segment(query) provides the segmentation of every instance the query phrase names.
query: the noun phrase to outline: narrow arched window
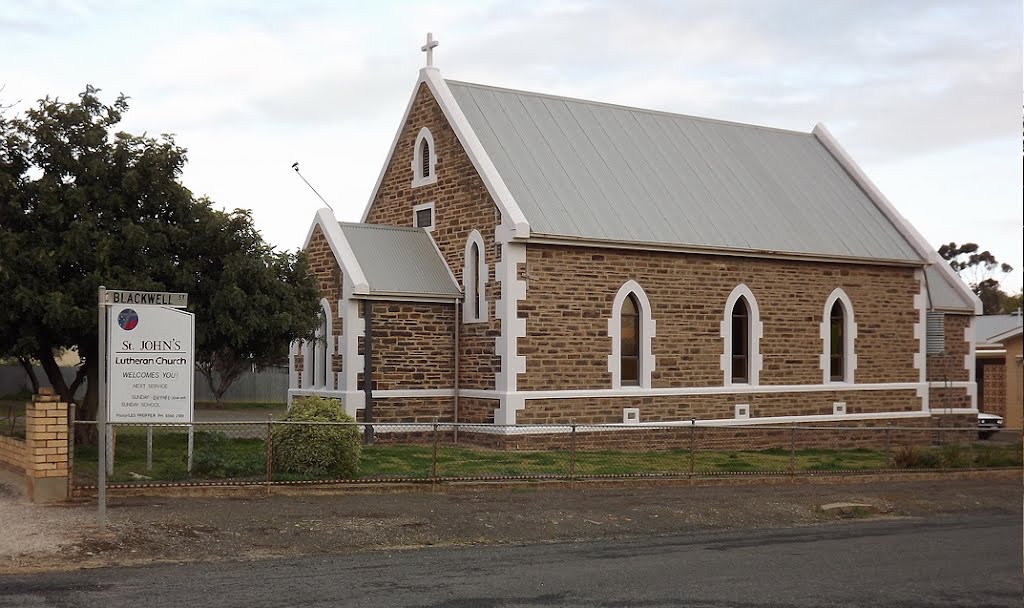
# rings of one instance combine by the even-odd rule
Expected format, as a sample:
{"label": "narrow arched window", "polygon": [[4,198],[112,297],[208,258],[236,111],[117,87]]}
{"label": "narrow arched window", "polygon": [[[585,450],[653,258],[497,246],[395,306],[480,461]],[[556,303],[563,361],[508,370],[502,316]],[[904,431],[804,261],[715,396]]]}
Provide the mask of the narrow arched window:
{"label": "narrow arched window", "polygon": [[731,377],[733,383],[749,383],[750,337],[750,317],[749,310],[745,297],[740,297],[736,301],[731,314],[732,334]]}
{"label": "narrow arched window", "polygon": [[620,381],[622,385],[640,385],[640,320],[639,307],[635,295],[631,292],[623,302],[621,311],[620,328],[621,349],[620,354],[621,361],[620,366]]}
{"label": "narrow arched window", "polygon": [[468,271],[468,284],[467,295],[471,297],[470,303],[473,319],[481,319],[481,299],[479,296],[480,285],[479,280],[480,252],[479,243],[473,242],[470,246]]}
{"label": "narrow arched window", "polygon": [[847,339],[845,333],[845,312],[841,301],[837,300],[833,305],[830,314],[830,380],[839,382],[846,381],[845,351]]}
{"label": "narrow arched window", "polygon": [[436,183],[437,177],[436,165],[437,159],[436,150],[431,133],[427,128],[423,126],[420,130],[414,143],[411,167],[413,175],[411,186],[416,187]]}
{"label": "narrow arched window", "polygon": [[323,387],[327,385],[328,367],[328,323],[326,315],[321,315],[320,327],[317,329],[316,340],[314,347],[314,385]]}

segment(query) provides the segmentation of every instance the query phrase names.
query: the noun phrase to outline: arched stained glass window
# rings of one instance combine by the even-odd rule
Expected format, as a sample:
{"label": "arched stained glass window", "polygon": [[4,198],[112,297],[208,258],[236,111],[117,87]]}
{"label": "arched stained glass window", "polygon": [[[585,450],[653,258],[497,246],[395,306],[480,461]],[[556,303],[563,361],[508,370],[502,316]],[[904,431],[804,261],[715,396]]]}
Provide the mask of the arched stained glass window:
{"label": "arched stained glass window", "polygon": [[838,382],[846,381],[846,369],[845,360],[846,356],[845,311],[842,302],[838,300],[832,306],[830,314],[830,380]]}
{"label": "arched stained glass window", "polygon": [[640,320],[639,307],[635,295],[631,292],[623,302],[621,312],[621,327],[620,334],[621,346],[620,381],[622,385],[639,385],[640,375]]}
{"label": "arched stained glass window", "polygon": [[731,378],[733,383],[749,383],[750,337],[750,319],[749,308],[745,298],[740,296],[736,301],[731,314],[732,332]]}

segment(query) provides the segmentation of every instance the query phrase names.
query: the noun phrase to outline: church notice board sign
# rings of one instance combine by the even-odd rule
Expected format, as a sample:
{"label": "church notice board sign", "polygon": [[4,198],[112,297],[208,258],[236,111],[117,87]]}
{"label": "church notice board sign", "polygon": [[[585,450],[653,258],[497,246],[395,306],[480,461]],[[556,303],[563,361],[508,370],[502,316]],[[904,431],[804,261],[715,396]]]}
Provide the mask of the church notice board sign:
{"label": "church notice board sign", "polygon": [[107,324],[107,356],[108,421],[113,422],[163,423],[191,423],[193,419],[194,399],[194,362],[195,314],[154,303],[167,301],[172,307],[179,303],[163,299],[126,299],[114,304],[108,292]]}

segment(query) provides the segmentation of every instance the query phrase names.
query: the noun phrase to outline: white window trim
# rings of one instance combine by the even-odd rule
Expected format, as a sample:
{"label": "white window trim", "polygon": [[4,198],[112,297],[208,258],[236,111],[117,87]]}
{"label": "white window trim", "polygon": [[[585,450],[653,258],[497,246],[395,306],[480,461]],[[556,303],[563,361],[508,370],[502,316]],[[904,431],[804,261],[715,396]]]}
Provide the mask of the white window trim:
{"label": "white window trim", "polygon": [[656,322],[652,319],[651,305],[647,296],[642,287],[635,280],[628,280],[619,289],[613,301],[611,317],[608,321],[608,334],[612,342],[612,352],[608,357],[608,369],[612,376],[612,388],[622,388],[621,377],[621,310],[626,297],[631,293],[635,296],[640,309],[640,362],[639,379],[641,388],[651,388],[652,373],[655,368],[655,357],[652,352],[652,339],[656,333]]}
{"label": "white window trim", "polygon": [[[434,141],[430,132],[426,127],[422,127],[417,136],[414,144],[412,166],[413,176],[411,187],[418,187],[431,184],[436,183],[437,179],[436,166],[436,151]],[[425,178],[422,174],[422,143],[425,139],[428,143],[429,149],[429,163],[430,175]]]}
{"label": "white window trim", "polygon": [[307,341],[303,350],[303,388],[326,389],[332,384],[333,376],[333,364],[334,345],[330,304],[327,299],[323,298],[320,303],[326,322],[325,351],[326,365],[325,380],[326,384],[315,384],[316,376],[316,371],[310,363],[314,361],[314,352],[319,342],[319,337],[311,341]]}
{"label": "white window trim", "polygon": [[[857,356],[855,352],[855,340],[857,336],[857,325],[854,318],[854,310],[851,300],[842,288],[835,288],[826,300],[820,330],[820,334],[823,344],[823,350],[820,356],[820,365],[823,376],[823,384],[854,384],[854,372],[857,366]],[[844,380],[836,381],[831,379],[831,310],[837,301],[842,303],[844,315]]]}
{"label": "white window trim", "polygon": [[431,223],[429,227],[422,227],[427,231],[431,233],[436,225],[436,217],[435,202],[430,202],[428,203],[414,205],[412,209],[412,226],[419,227],[417,224],[417,215],[419,211],[429,209],[430,211]]}
{"label": "white window trim", "polygon": [[[488,307],[486,297],[486,289],[489,272],[489,268],[486,262],[486,250],[482,236],[478,230],[473,229],[468,237],[464,252],[464,264],[462,272],[464,297],[463,316],[463,323],[479,323],[488,321]],[[478,267],[474,269],[470,268],[470,252],[474,243],[478,248],[479,254]],[[473,285],[464,279],[472,272],[476,272],[477,279],[475,283],[476,290],[470,289]],[[479,302],[480,317],[475,316],[474,307],[470,305],[475,299]]]}
{"label": "white window trim", "polygon": [[[734,288],[726,301],[723,319],[720,324],[720,335],[724,343],[723,353],[720,359],[720,367],[723,372],[723,378],[724,386],[759,386],[759,373],[762,368],[763,360],[759,350],[759,343],[763,333],[763,325],[760,320],[759,308],[756,299],[751,291],[746,285],[741,283]],[[732,383],[732,313],[736,303],[740,297],[744,297],[748,305],[748,309],[750,327],[749,336],[750,342],[748,346],[749,358],[749,377],[746,383]]]}

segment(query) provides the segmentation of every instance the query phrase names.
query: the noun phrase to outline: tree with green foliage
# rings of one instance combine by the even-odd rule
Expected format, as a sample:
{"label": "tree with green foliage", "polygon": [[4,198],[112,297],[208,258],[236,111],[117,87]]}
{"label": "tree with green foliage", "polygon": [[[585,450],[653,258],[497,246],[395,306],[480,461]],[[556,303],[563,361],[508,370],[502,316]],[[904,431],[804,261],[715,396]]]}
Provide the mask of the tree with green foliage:
{"label": "tree with green foliage", "polygon": [[941,246],[938,250],[939,254],[961,278],[965,280],[982,302],[984,314],[997,314],[1002,311],[1004,302],[1009,296],[1000,288],[1000,280],[1014,269],[1008,264],[999,262],[989,250],[979,251],[980,247],[974,243],[965,243],[959,246],[955,241]]}
{"label": "tree with green foliage", "polygon": [[277,252],[263,242],[247,211],[220,212],[207,199],[198,199],[178,180],[187,156],[169,134],[154,138],[115,130],[129,104],[122,94],[109,106],[99,101],[99,90],[88,86],[75,101],[65,102],[47,97],[19,117],[0,117],[0,356],[32,357],[40,362],[50,383],[69,402],[75,391],[63,379],[53,353],[75,347],[83,360],[76,383],[87,382],[79,417],[92,420],[96,413],[98,376],[97,289],[101,285],[116,289],[189,292],[189,309],[197,315],[197,359],[200,367],[230,380],[242,363],[258,365],[284,354],[291,340],[312,335],[317,323],[318,288],[303,255]]}

